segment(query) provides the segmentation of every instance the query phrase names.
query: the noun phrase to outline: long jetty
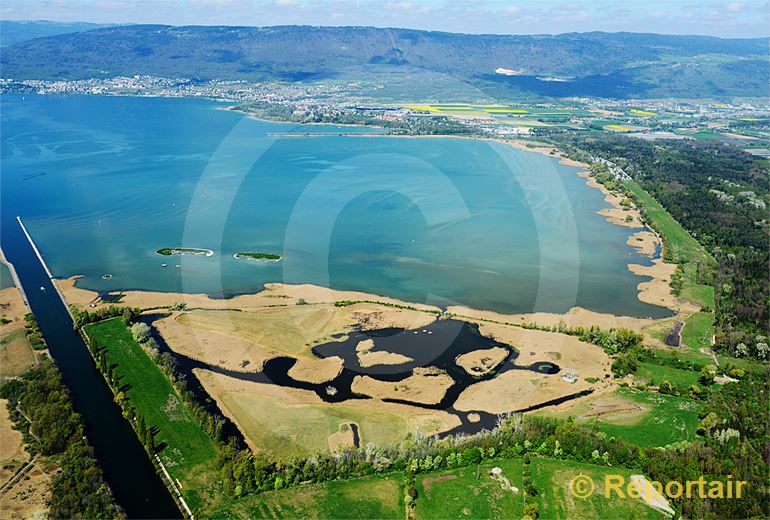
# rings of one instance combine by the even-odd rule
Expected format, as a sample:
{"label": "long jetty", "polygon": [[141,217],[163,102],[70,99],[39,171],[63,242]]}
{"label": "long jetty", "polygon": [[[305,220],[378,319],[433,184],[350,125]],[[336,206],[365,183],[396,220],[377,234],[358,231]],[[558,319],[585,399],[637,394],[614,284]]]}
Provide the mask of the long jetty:
{"label": "long jetty", "polygon": [[[56,282],[54,277],[46,263],[41,253],[24,224],[20,216],[17,216],[16,218],[23,232],[44,269],[52,285],[70,316],[74,321],[74,317],[66,300],[60,290]],[[22,290],[25,299],[28,303],[27,297]],[[16,276],[14,281],[18,282],[18,278]],[[18,285],[21,289],[21,285],[19,282]],[[11,272],[15,274],[15,269]]]}

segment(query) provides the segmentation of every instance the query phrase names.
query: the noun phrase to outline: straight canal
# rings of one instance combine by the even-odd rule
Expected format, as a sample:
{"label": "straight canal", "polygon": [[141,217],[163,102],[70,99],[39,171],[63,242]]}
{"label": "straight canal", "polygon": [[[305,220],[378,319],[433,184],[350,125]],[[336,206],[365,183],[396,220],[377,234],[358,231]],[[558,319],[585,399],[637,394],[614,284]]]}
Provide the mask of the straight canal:
{"label": "straight canal", "polygon": [[75,409],[83,418],[88,441],[93,446],[98,461],[117,501],[129,518],[154,519],[182,518],[182,515],[129,424],[122,416],[120,409],[114,404],[111,392],[96,369],[84,342],[74,330],[72,320],[66,307],[60,298],[45,268],[16,218],[4,214],[0,236],[0,244],[7,259],[13,264],[48,345],[49,350],[69,390]]}

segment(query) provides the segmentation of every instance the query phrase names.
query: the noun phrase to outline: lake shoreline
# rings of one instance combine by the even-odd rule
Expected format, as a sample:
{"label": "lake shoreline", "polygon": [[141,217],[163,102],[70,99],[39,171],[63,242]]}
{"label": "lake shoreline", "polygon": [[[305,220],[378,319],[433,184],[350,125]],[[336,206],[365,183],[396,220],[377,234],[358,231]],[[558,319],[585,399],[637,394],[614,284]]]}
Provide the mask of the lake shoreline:
{"label": "lake shoreline", "polygon": [[[633,205],[631,212],[620,205],[621,198],[614,195],[601,184],[596,181],[590,172],[590,165],[566,157],[561,149],[551,145],[520,139],[508,139],[497,137],[491,137],[456,135],[397,135],[384,133],[380,134],[346,135],[346,137],[363,137],[412,138],[423,139],[427,138],[460,139],[495,142],[512,147],[521,151],[536,153],[558,159],[559,164],[582,169],[575,174],[586,179],[586,186],[600,190],[611,207],[600,209],[596,213],[612,224],[622,227],[641,228],[654,234],[661,245],[660,236],[642,222],[639,208]],[[665,298],[658,287],[665,278],[670,278],[669,269],[660,262],[653,261],[651,266],[629,263],[627,267],[629,271],[638,276],[646,276],[652,279],[639,282],[637,296],[640,301],[674,310],[671,306],[657,303]],[[345,124],[331,123],[301,123],[276,119],[272,120],[258,117],[251,113],[240,109],[235,104],[225,107],[217,107],[216,110],[223,110],[240,113],[251,119],[263,122],[300,125],[319,125],[364,128],[376,128],[387,130],[387,127],[376,125]],[[655,284],[654,294],[650,297],[650,282]],[[625,221],[625,217],[631,213],[632,219],[629,223]],[[637,274],[643,270],[645,275]]]}

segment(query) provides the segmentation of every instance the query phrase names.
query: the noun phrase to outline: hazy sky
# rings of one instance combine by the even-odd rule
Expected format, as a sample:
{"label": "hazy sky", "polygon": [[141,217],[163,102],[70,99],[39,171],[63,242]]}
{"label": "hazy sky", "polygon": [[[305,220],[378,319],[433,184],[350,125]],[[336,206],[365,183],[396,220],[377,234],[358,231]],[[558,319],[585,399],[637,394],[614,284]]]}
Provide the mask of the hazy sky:
{"label": "hazy sky", "polygon": [[295,24],[324,25],[367,25],[478,33],[523,34],[602,30],[686,34],[706,34],[727,37],[753,37],[770,35],[770,2],[766,0],[719,1],[677,0],[586,0],[580,1],[536,0],[1,0],[0,17],[4,19],[29,20],[86,21],[110,23],[130,23],[262,25]]}

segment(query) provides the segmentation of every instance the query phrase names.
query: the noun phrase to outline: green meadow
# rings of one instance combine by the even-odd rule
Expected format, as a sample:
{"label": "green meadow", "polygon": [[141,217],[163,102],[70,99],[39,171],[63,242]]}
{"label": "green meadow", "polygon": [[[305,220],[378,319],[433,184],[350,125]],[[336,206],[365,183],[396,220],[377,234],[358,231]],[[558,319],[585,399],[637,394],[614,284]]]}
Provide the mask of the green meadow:
{"label": "green meadow", "polygon": [[[491,518],[522,518],[524,505],[523,486],[523,459],[488,460],[479,465],[419,475],[416,484],[418,495],[414,511],[416,520]],[[534,498],[539,508],[539,519],[593,518],[660,519],[662,515],[638,499],[620,498],[616,496],[606,497],[604,493],[604,480],[607,475],[621,475],[627,481],[634,472],[628,469],[607,467],[572,461],[532,457],[530,467],[532,482],[538,493]],[[592,496],[585,498],[576,497],[571,490],[571,481],[580,475],[589,477],[595,482],[595,490]],[[519,489],[516,493],[505,487],[503,483],[492,479],[489,473],[493,467],[499,467],[511,485]]]}
{"label": "green meadow", "polygon": [[280,520],[287,519],[327,519],[334,518],[357,519],[403,519],[405,513],[401,480],[401,472],[392,474],[296,486],[277,491],[266,492],[239,502],[234,511],[243,517]]}
{"label": "green meadow", "polygon": [[418,476],[416,486],[418,495],[415,508],[415,518],[421,519],[498,518],[520,518],[523,513],[524,502],[522,492],[514,493],[509,489],[504,489],[501,483],[492,479],[489,473],[494,466],[502,469],[502,476],[508,478],[511,486],[522,489],[522,459],[486,461],[479,466],[471,466],[425,474]]}
{"label": "green meadow", "polygon": [[147,426],[156,428],[155,445],[160,450],[158,454],[172,478],[179,479],[184,497],[190,507],[194,510],[202,505],[201,493],[209,493],[206,487],[211,488],[211,482],[201,478],[202,474],[214,479],[211,473],[216,471],[216,452],[214,443],[201,428],[165,375],[133,338],[129,330],[119,317],[84,327],[87,335],[95,341],[98,348],[105,349],[108,363],[112,364],[119,375],[120,388],[134,408],[144,416]]}
{"label": "green meadow", "polygon": [[640,379],[644,380],[649,384],[654,384],[656,385],[665,380],[681,388],[687,388],[691,385],[699,383],[700,372],[681,369],[648,361],[639,363],[638,368],[634,375],[636,380]]}
{"label": "green meadow", "polygon": [[[580,462],[533,458],[531,465],[531,477],[538,494],[535,498],[538,503],[541,519],[605,518],[630,520],[637,519],[661,519],[665,516],[645,504],[641,499],[629,498],[621,498],[613,494],[608,498],[605,494],[604,480],[607,475],[621,475],[627,483],[631,475],[636,472],[626,469],[597,466]],[[588,498],[580,498],[574,495],[571,489],[571,483],[577,476],[588,477],[594,484],[594,492]]]}
{"label": "green meadow", "polygon": [[617,391],[617,395],[638,404],[646,412],[637,418],[617,423],[599,420],[590,422],[601,431],[612,437],[623,439],[643,447],[654,446],[662,446],[681,441],[694,439],[699,422],[698,413],[703,404],[684,397],[665,395],[654,392],[641,391],[629,388],[622,388]]}

